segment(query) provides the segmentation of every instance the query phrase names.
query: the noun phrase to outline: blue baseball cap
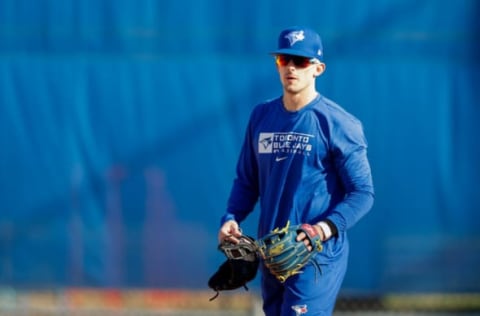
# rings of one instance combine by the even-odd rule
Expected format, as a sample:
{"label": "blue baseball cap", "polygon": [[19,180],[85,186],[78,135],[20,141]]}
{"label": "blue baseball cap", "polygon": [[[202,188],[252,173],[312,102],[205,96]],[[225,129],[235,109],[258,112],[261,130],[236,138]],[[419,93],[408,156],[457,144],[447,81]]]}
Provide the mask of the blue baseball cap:
{"label": "blue baseball cap", "polygon": [[312,58],[323,59],[323,48],[320,36],[313,30],[307,27],[297,26],[293,26],[281,32],[278,38],[278,49],[270,53],[276,55],[281,54],[285,54],[305,57]]}

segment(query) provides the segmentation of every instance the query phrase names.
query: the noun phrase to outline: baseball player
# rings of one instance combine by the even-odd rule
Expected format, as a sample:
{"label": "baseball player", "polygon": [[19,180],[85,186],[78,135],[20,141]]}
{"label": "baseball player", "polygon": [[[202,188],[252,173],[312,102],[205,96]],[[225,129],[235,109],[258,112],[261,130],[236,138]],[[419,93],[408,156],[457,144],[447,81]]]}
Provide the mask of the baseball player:
{"label": "baseball player", "polygon": [[[279,97],[257,105],[251,113],[237,165],[236,174],[229,198],[226,212],[221,219],[221,227],[218,234],[219,241],[227,239],[233,242],[242,234],[239,226],[258,202],[260,206],[258,237],[264,236],[277,227],[283,227],[288,222],[294,225],[311,224],[322,239],[323,250],[314,256],[315,264],[307,264],[301,273],[291,276],[284,282],[280,282],[262,265],[261,285],[264,311],[266,316],[309,315],[331,315],[346,272],[349,249],[347,230],[357,223],[372,207],[374,199],[374,191],[367,153],[367,144],[361,122],[338,105],[316,91],[316,80],[325,70],[321,38],[315,31],[306,27],[296,26],[281,31],[278,40],[278,48],[273,53],[284,93]],[[303,232],[296,237],[311,247]]]}

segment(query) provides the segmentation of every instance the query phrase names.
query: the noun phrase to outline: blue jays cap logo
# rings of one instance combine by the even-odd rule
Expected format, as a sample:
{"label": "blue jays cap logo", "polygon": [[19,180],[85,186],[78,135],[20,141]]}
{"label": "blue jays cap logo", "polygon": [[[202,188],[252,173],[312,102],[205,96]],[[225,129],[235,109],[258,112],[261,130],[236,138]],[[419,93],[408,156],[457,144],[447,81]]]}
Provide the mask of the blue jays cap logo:
{"label": "blue jays cap logo", "polygon": [[296,42],[301,41],[303,41],[305,38],[304,31],[302,30],[298,31],[293,31],[285,35],[285,38],[287,38],[290,44],[290,46],[293,46]]}

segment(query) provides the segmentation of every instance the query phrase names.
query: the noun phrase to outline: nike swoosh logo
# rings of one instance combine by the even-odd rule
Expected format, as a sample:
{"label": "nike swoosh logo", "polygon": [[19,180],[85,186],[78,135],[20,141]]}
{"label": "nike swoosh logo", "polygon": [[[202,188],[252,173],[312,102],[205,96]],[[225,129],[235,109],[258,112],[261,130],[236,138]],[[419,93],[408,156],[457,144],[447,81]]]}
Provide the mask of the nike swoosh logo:
{"label": "nike swoosh logo", "polygon": [[288,158],[288,156],[283,156],[285,157],[276,157],[275,161],[278,162],[284,160]]}

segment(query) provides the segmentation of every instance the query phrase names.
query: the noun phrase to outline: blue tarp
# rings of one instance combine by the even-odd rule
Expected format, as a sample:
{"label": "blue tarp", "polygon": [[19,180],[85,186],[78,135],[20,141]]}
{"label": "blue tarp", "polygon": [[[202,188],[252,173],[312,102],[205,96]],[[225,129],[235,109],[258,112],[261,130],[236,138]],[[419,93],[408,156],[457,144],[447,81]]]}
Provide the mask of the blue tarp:
{"label": "blue tarp", "polygon": [[[354,4],[335,1],[132,1],[51,1],[0,1],[0,265],[0,284],[17,287],[107,286],[181,288],[206,288],[206,281],[224,259],[216,249],[217,230],[233,180],[235,165],[249,113],[255,104],[282,93],[270,52],[275,46],[278,32],[292,24],[307,24],[323,35],[327,71],[318,81],[318,89],[364,121],[376,189],[375,207],[350,233],[352,252],[343,291],[362,294],[369,293],[424,291],[480,291],[480,190],[476,181],[480,176],[480,105],[480,26],[478,1],[362,1]],[[255,232],[256,212],[244,224],[244,230]]]}

